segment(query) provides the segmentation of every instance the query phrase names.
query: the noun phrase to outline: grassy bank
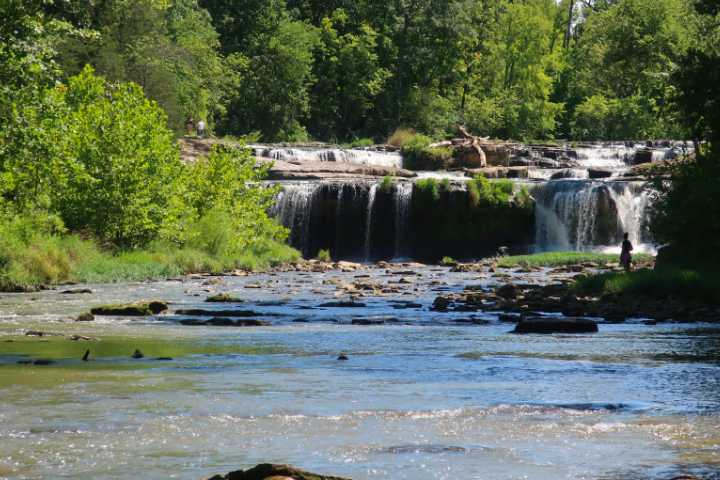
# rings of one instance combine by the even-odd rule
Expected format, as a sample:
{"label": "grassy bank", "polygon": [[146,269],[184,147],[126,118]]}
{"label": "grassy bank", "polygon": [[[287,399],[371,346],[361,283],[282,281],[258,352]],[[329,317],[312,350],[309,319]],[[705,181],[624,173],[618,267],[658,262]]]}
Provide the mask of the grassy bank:
{"label": "grassy bank", "polygon": [[164,244],[157,244],[141,250],[111,252],[101,249],[96,243],[73,235],[41,235],[26,239],[15,237],[0,238],[0,291],[26,290],[41,285],[49,285],[68,282],[80,282],[103,283],[162,279],[189,273],[217,273],[234,269],[256,270],[298,260],[300,253],[285,244],[271,240],[266,240],[250,247],[240,254],[211,253],[197,248],[179,248]]}
{"label": "grassy bank", "polygon": [[670,269],[666,270],[640,270],[628,273],[608,273],[579,278],[575,283],[573,289],[579,293],[599,296],[604,295],[614,295],[650,298],[658,300],[672,298],[714,304],[720,304],[720,275],[716,272],[704,272],[680,269]]}
{"label": "grassy bank", "polygon": [[[527,255],[502,257],[498,260],[497,265],[502,268],[527,267],[556,267],[581,264],[586,263],[593,263],[602,266],[619,262],[619,255],[588,252],[546,252],[537,254]],[[653,256],[646,254],[637,254],[633,256],[634,262],[641,263],[647,263],[653,261]]]}

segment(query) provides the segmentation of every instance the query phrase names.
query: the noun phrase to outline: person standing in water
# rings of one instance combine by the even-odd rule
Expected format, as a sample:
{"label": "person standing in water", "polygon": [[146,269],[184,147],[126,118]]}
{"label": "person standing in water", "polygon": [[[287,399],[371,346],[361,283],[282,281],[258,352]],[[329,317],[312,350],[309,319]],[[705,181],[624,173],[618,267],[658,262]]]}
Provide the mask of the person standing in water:
{"label": "person standing in water", "polygon": [[632,258],[631,252],[634,250],[632,243],[628,240],[629,234],[624,232],[624,239],[622,243],[622,248],[620,258],[620,263],[624,268],[626,272],[629,272],[631,268]]}

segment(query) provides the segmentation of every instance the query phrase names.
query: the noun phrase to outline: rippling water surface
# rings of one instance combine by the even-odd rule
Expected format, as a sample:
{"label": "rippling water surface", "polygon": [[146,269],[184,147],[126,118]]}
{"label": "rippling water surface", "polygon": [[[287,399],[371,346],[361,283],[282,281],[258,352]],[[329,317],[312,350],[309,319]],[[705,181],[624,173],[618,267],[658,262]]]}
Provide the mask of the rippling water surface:
{"label": "rippling water surface", "polygon": [[[448,274],[446,270],[421,269],[415,280],[425,288],[409,286],[395,296],[363,299],[365,308],[318,308],[334,297],[335,288],[325,280],[352,281],[355,274],[289,274],[222,278],[219,285],[205,285],[203,279],[147,284],[93,286],[91,295],[63,295],[57,292],[0,296],[0,478],[200,478],[265,462],[290,463],[309,470],[361,479],[569,479],[668,478],[685,471],[716,479],[720,461],[720,330],[701,325],[602,324],[599,334],[586,336],[516,336],[493,312],[439,314],[428,310],[437,292],[487,282],[470,274]],[[240,308],[202,303],[209,291],[229,291],[246,299],[241,308],[255,310],[273,326],[252,328],[182,326],[172,314],[141,320],[107,318],[86,324],[71,319],[92,305],[151,298],[169,300],[172,307]],[[25,365],[16,362],[40,357],[56,360],[51,366]],[[351,325],[352,319],[382,319],[385,325]],[[25,337],[26,330],[41,330],[66,336]],[[72,341],[67,336],[75,334],[97,338],[90,341]],[[401,300],[421,303],[423,308],[402,308]],[[137,347],[146,355],[139,361],[129,357]],[[90,363],[79,360],[87,348],[91,351]],[[340,352],[347,352],[349,361],[335,360]]]}

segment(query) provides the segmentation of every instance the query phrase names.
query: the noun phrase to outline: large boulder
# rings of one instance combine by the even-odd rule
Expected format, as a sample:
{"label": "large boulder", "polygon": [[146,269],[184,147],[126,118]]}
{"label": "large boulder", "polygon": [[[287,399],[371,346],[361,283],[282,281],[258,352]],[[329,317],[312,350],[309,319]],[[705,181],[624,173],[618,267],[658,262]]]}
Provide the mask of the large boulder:
{"label": "large boulder", "polygon": [[526,317],[516,325],[513,333],[525,334],[530,333],[545,334],[564,333],[571,334],[594,333],[598,332],[598,326],[596,322],[587,318],[569,317],[562,318],[540,317]]}
{"label": "large boulder", "polygon": [[346,478],[332,476],[328,476],[307,472],[287,465],[265,464],[260,464],[250,469],[231,472],[226,475],[215,475],[208,480],[268,480],[272,479],[276,480],[280,479],[287,480],[350,480]]}

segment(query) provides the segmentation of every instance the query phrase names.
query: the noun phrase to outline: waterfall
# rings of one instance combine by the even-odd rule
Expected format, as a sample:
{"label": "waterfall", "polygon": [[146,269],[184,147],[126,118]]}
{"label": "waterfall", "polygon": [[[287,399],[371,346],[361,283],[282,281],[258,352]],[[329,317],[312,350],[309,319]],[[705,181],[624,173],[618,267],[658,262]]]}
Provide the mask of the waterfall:
{"label": "waterfall", "polygon": [[532,190],[536,200],[535,216],[536,220],[536,249],[542,251],[565,250],[587,250],[618,244],[623,232],[628,232],[631,240],[635,244],[640,245],[648,240],[647,227],[647,219],[650,194],[640,182],[599,182],[564,180],[549,182]]}
{"label": "waterfall", "polygon": [[368,193],[367,210],[366,218],[365,237],[365,258],[368,262],[371,260],[371,251],[372,223],[373,209],[375,202],[376,193],[377,193],[378,184],[373,184],[370,188]]}
{"label": "waterfall", "polygon": [[395,258],[401,258],[404,252],[404,248],[406,240],[406,230],[409,219],[409,213],[413,187],[413,183],[407,182],[400,182],[395,185],[394,197],[395,215]]}
{"label": "waterfall", "polygon": [[281,224],[290,230],[290,243],[304,252],[308,243],[310,231],[310,218],[313,198],[322,184],[305,182],[306,183],[285,184],[270,212],[271,216],[277,218]]}
{"label": "waterfall", "polygon": [[630,241],[636,246],[640,246],[641,249],[647,249],[646,243],[649,237],[648,228],[648,214],[651,196],[650,191],[641,184],[634,182],[630,183],[615,183],[610,190],[610,194],[617,207],[619,219],[622,231],[628,233]]}

